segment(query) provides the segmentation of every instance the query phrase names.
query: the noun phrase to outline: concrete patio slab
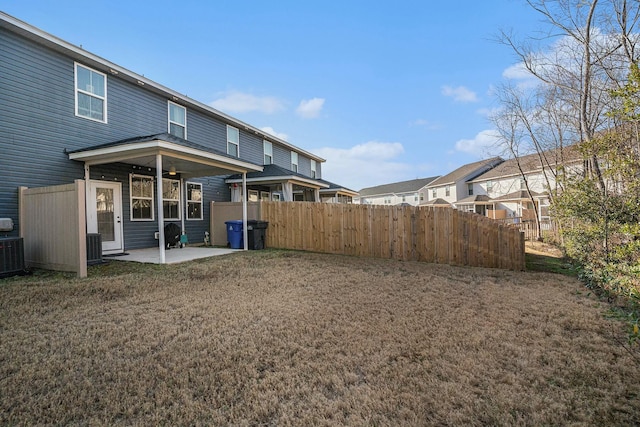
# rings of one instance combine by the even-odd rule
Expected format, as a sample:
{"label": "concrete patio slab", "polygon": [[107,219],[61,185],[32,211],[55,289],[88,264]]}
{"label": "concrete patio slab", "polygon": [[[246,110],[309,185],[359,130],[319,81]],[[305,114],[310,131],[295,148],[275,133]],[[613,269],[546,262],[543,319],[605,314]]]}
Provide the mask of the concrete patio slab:
{"label": "concrete patio slab", "polygon": [[[165,251],[165,260],[166,264],[172,264],[185,262],[197,259],[228,254],[240,251],[242,249],[234,249],[207,247],[188,246],[183,248],[174,248]],[[111,256],[105,256],[106,259],[112,259],[124,261],[130,261],[144,263],[152,263],[159,264],[159,248],[151,248],[132,250],[127,251],[127,255]]]}

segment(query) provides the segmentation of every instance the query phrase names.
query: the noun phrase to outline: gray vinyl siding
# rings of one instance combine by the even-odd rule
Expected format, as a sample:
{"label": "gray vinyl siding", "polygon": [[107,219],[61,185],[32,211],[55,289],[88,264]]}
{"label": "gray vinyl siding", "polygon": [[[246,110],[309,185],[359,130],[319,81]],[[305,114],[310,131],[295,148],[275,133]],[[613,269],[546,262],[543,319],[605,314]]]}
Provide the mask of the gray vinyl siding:
{"label": "gray vinyl siding", "polygon": [[311,172],[310,159],[300,154],[298,156],[298,173],[311,177]]}
{"label": "gray vinyl siding", "polygon": [[275,165],[291,170],[291,152],[290,150],[275,144],[273,144],[273,160]]}
{"label": "gray vinyl siding", "polygon": [[[0,166],[4,172],[3,184],[0,188],[0,217],[11,217],[15,225],[13,232],[1,234],[18,235],[18,186],[37,187],[65,184],[84,178],[83,163],[69,160],[66,152],[124,139],[168,132],[168,100],[164,97],[106,72],[107,86],[107,124],[75,116],[75,63],[73,59],[0,27]],[[125,250],[157,245],[153,235],[158,228],[156,222],[130,222],[129,173],[141,173],[125,163],[91,167],[91,178],[122,182],[123,220]],[[187,140],[208,148],[226,152],[226,123],[203,112],[187,108]],[[192,180],[203,183],[203,221],[184,221],[190,241],[200,242],[209,226],[209,201],[230,201],[230,191],[222,176]],[[263,138],[240,127],[240,159],[263,165]],[[274,164],[291,169],[290,150],[273,143]],[[299,155],[300,173],[310,174],[309,158]],[[154,169],[141,174],[155,175]]]}
{"label": "gray vinyl siding", "polygon": [[240,157],[244,160],[262,165],[264,162],[264,158],[263,139],[255,134],[248,132],[243,129],[240,129],[240,147],[239,149]]}
{"label": "gray vinyl siding", "polygon": [[226,124],[213,120],[198,112],[187,109],[187,139],[195,143],[226,153],[227,151],[227,135]]}

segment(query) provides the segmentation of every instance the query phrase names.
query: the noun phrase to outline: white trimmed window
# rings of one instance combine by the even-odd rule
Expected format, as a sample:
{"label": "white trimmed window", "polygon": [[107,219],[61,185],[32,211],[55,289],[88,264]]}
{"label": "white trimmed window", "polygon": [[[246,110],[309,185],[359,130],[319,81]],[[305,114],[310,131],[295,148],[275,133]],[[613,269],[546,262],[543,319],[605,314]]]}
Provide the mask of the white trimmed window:
{"label": "white trimmed window", "polygon": [[260,200],[263,201],[269,201],[270,199],[270,194],[269,192],[261,191],[260,194]]}
{"label": "white trimmed window", "polygon": [[187,220],[203,220],[203,211],[202,207],[203,203],[203,199],[202,184],[196,183],[187,182],[186,185],[187,214]]}
{"label": "white trimmed window", "polygon": [[278,193],[273,193],[272,196],[272,200],[275,201],[280,201],[281,199],[281,195]]}
{"label": "white trimmed window", "polygon": [[435,189],[432,189],[432,197],[435,199],[437,196],[437,189],[433,188]]}
{"label": "white trimmed window", "polygon": [[486,189],[487,193],[489,193],[493,191],[493,181],[487,181],[486,185]]}
{"label": "white trimmed window", "polygon": [[180,220],[180,181],[163,178],[163,204],[164,220]]}
{"label": "white trimmed window", "polygon": [[76,115],[77,116],[105,123],[107,122],[107,75],[79,64],[75,62],[75,93]]}
{"label": "white trimmed window", "polygon": [[445,188],[445,196],[450,196],[450,187],[448,184]]}
{"label": "white trimmed window", "polygon": [[265,140],[263,141],[264,161],[264,165],[269,165],[273,163],[273,147],[271,142]]}
{"label": "white trimmed window", "polygon": [[520,178],[520,190],[526,190],[526,182],[524,178]]}
{"label": "white trimmed window", "polygon": [[168,130],[169,134],[185,139],[186,139],[186,108],[180,105],[174,103],[168,100]]}
{"label": "white trimmed window", "polygon": [[298,171],[298,153],[297,153],[293,151],[291,153],[291,169],[292,171],[297,173]]}
{"label": "white trimmed window", "polygon": [[256,190],[248,190],[248,201],[251,202],[257,202],[259,199],[259,192]]}
{"label": "white trimmed window", "polygon": [[227,125],[227,154],[235,157],[239,157],[239,131],[237,128]]}
{"label": "white trimmed window", "polygon": [[471,196],[474,194],[473,188],[473,184],[472,183],[468,183],[468,195]]}
{"label": "white trimmed window", "polygon": [[315,160],[311,159],[311,178],[315,179],[317,177],[317,173],[316,171],[317,167],[316,162]]}
{"label": "white trimmed window", "polygon": [[135,175],[131,174],[130,177],[130,217],[131,221],[150,221],[154,219],[154,212],[153,208],[154,198],[154,181],[153,177],[140,175]]}

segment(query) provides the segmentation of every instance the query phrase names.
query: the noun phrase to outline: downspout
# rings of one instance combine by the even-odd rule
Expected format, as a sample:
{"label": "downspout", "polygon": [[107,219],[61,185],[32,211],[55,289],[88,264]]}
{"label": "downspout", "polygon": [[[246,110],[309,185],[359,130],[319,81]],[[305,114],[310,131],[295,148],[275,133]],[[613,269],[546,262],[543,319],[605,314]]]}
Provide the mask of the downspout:
{"label": "downspout", "polygon": [[162,154],[156,154],[156,162],[157,198],[158,220],[159,244],[159,264],[166,264],[165,253],[165,248],[164,221],[163,202],[162,197],[163,193],[162,170]]}
{"label": "downspout", "polygon": [[243,192],[242,196],[243,218],[243,233],[244,251],[248,250],[248,240],[247,217],[247,200],[246,177],[246,171],[242,173],[242,192]]}

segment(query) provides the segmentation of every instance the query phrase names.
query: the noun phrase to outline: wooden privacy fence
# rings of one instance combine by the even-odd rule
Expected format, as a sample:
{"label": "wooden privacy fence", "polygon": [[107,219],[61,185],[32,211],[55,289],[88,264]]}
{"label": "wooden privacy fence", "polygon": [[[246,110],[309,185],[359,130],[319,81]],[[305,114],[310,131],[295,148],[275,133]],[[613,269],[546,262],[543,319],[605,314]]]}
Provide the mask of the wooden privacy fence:
{"label": "wooden privacy fence", "polygon": [[273,202],[261,201],[261,219],[270,223],[266,231],[267,247],[414,261],[520,270],[525,268],[524,254],[525,250],[523,234],[515,228],[503,225],[480,215],[458,211],[450,208],[398,206],[387,207],[383,206],[295,202]]}

